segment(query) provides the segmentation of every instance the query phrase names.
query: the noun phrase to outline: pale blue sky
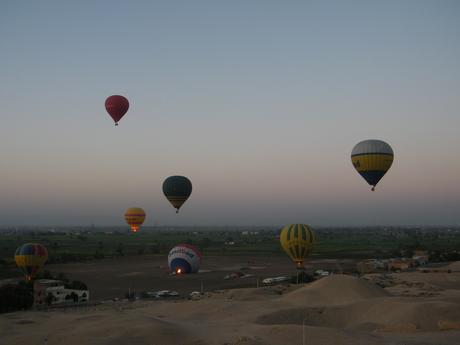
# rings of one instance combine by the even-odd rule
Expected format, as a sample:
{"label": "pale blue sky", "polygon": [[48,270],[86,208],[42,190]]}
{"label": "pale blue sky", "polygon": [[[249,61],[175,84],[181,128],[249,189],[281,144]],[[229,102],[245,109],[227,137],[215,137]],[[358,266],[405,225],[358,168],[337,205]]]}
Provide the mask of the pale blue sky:
{"label": "pale blue sky", "polygon": [[[39,1],[0,1],[0,84],[1,140],[0,225],[23,224],[71,225],[75,224],[122,225],[124,208],[139,205],[148,212],[147,225],[278,224],[301,222],[314,225],[435,224],[460,224],[460,1]],[[356,142],[369,138],[384,139],[395,151],[395,164],[373,192],[351,166],[349,155]],[[164,198],[160,186],[165,177],[178,173],[190,177],[195,190],[178,217]],[[104,99],[111,94],[123,94],[132,106],[116,129],[104,109]]]}

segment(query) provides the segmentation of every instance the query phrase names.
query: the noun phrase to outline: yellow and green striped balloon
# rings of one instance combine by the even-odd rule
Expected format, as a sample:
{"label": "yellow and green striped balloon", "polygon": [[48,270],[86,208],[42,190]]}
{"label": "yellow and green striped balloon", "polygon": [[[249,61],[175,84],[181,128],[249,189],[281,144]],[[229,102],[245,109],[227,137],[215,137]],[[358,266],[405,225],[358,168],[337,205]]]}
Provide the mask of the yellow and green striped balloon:
{"label": "yellow and green striped balloon", "polygon": [[383,141],[379,140],[365,140],[358,143],[353,149],[351,155],[352,164],[357,171],[372,187],[372,191],[374,191],[377,184],[390,168],[393,162],[394,154],[390,145]]}
{"label": "yellow and green striped balloon", "polygon": [[315,243],[315,238],[314,234],[312,230],[308,225],[304,224],[291,224],[284,227],[281,232],[280,237],[280,243],[285,252],[287,253],[296,264],[298,268],[303,267],[304,258],[308,256],[311,252]]}

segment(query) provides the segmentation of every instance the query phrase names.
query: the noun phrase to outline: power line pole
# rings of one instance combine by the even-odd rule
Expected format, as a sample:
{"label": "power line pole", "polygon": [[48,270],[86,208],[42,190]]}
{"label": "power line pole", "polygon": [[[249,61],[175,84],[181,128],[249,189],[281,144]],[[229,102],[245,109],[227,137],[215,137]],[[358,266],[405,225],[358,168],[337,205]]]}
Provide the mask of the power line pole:
{"label": "power line pole", "polygon": [[305,319],[303,319],[302,326],[302,345],[306,345],[305,332]]}

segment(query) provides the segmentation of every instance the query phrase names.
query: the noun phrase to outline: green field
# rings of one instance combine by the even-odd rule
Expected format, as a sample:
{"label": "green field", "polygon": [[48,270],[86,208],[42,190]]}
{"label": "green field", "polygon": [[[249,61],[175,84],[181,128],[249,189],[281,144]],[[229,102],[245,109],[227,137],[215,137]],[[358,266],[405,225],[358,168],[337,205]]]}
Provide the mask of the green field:
{"label": "green field", "polygon": [[[279,230],[262,230],[244,235],[242,231],[211,229],[187,231],[177,231],[165,229],[146,228],[135,234],[116,228],[108,228],[97,231],[65,231],[47,232],[31,231],[16,233],[3,233],[0,237],[0,278],[7,277],[16,271],[14,263],[14,253],[17,247],[26,242],[39,242],[47,247],[49,254],[48,263],[76,262],[114,256],[155,254],[166,255],[174,245],[182,242],[194,244],[206,255],[285,255],[280,246],[277,238]],[[460,251],[460,232],[448,230],[419,231],[399,229],[390,230],[370,229],[347,229],[316,229],[317,244],[312,255],[315,258],[384,258],[404,255],[410,256],[413,249],[425,249],[431,252],[449,252]],[[225,244],[233,241],[233,245]]]}

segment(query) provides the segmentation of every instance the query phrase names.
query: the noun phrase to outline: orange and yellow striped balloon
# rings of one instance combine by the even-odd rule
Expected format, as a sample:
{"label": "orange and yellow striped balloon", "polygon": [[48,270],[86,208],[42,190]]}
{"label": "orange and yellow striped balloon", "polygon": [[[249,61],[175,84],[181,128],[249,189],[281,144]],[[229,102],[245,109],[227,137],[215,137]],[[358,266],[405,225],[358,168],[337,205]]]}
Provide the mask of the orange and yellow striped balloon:
{"label": "orange and yellow striped balloon", "polygon": [[128,208],[125,212],[125,220],[128,225],[130,225],[132,232],[136,232],[138,231],[140,226],[143,224],[146,217],[145,211],[141,208],[135,207],[131,207],[133,208]]}

